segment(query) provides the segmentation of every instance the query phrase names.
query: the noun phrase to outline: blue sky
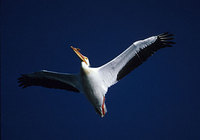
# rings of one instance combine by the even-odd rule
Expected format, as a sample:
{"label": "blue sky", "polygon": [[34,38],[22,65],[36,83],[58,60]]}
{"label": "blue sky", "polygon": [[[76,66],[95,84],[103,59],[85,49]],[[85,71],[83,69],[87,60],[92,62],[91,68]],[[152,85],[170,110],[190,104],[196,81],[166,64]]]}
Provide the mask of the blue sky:
{"label": "blue sky", "polygon": [[[170,0],[166,1],[154,0],[149,1],[145,0],[103,1],[57,0],[59,1],[47,0],[2,0],[1,5],[2,24],[1,45],[1,124],[2,140],[40,140],[87,139],[106,140],[110,139],[163,140],[200,140],[200,132],[199,71],[200,65],[199,60],[200,42],[199,37],[200,27],[199,0]],[[18,88],[17,79],[22,73],[30,73],[44,69],[59,72],[78,73],[80,68],[80,61],[71,49],[70,45],[80,48],[82,53],[90,59],[91,66],[99,66],[109,61],[128,47],[135,41],[165,32],[168,31],[174,34],[176,45],[172,48],[166,48],[159,51],[121,81],[109,89],[106,97],[106,101],[108,112],[104,118],[100,118],[83,94],[79,94],[61,90],[49,89],[38,87],[31,87],[24,89]]]}

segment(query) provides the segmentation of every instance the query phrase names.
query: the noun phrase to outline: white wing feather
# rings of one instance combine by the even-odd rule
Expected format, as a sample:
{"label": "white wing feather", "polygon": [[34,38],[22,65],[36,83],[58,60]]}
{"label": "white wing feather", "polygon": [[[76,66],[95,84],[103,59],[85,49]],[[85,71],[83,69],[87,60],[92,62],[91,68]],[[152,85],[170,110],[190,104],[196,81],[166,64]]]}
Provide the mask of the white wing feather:
{"label": "white wing feather", "polygon": [[171,44],[174,44],[174,42],[169,41],[174,38],[170,37],[174,35],[166,33],[165,33],[157,36],[153,36],[146,39],[135,42],[128,48],[114,59],[98,68],[103,81],[106,86],[109,87],[116,83],[117,82],[138,66],[156,51],[160,49],[161,48],[167,47],[171,47]]}

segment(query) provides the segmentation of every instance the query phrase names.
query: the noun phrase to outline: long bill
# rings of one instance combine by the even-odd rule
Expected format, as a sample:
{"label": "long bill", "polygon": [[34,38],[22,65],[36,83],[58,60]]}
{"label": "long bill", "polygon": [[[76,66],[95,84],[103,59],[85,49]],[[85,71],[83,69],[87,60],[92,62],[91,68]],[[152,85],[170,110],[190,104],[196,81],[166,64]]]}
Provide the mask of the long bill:
{"label": "long bill", "polygon": [[81,60],[87,64],[87,63],[84,56],[79,52],[81,50],[78,48],[76,48],[72,46],[71,47],[73,50],[78,56]]}

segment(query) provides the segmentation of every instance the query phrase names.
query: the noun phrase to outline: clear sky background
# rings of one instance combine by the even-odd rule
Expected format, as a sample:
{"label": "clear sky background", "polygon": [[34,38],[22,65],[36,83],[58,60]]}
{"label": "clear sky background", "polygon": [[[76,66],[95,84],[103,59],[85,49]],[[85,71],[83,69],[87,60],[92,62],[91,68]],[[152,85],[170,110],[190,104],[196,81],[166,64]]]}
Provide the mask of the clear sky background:
{"label": "clear sky background", "polygon": [[[123,139],[130,140],[200,140],[200,92],[199,88],[200,78],[200,65],[199,61],[200,41],[199,37],[200,33],[200,2],[196,0],[115,0],[111,1],[65,0],[1,0],[1,23],[2,21],[1,34],[1,124],[2,140],[78,140],[82,139],[91,140],[108,140],[112,139],[119,140]],[[165,32],[168,31],[174,33],[176,45],[172,48],[166,48],[159,51],[121,81],[109,89],[106,97],[106,101],[108,112],[104,118],[100,118],[83,94],[74,93],[62,90],[50,89],[39,87],[31,87],[24,89],[18,88],[17,79],[21,74],[39,71],[43,69],[60,72],[78,73],[80,69],[80,60],[71,49],[70,45],[80,48],[82,53],[90,59],[91,66],[100,66],[115,57],[128,47],[135,41]]]}

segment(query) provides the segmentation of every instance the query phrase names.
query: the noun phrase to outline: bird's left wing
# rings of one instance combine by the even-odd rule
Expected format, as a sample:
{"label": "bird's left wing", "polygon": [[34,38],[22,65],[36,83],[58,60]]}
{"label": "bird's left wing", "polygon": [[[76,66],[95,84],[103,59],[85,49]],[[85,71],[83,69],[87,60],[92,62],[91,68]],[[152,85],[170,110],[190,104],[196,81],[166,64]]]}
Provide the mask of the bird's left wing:
{"label": "bird's left wing", "polygon": [[64,73],[60,73],[43,70],[39,72],[35,72],[30,74],[22,74],[22,75],[19,79],[18,77],[19,86],[25,88],[29,86],[41,86],[49,88],[62,89],[63,89],[76,92],[80,92],[81,90],[80,78],[79,75],[76,75]]}
{"label": "bird's left wing", "polygon": [[164,33],[157,36],[153,36],[146,39],[135,42],[128,48],[118,56],[109,62],[99,68],[99,72],[101,76],[103,81],[107,87],[110,87],[111,86],[121,79],[137,67],[144,62],[144,61],[158,50],[165,47],[170,47],[172,46],[170,45],[175,43],[171,41],[173,39],[173,35],[168,33]]}

